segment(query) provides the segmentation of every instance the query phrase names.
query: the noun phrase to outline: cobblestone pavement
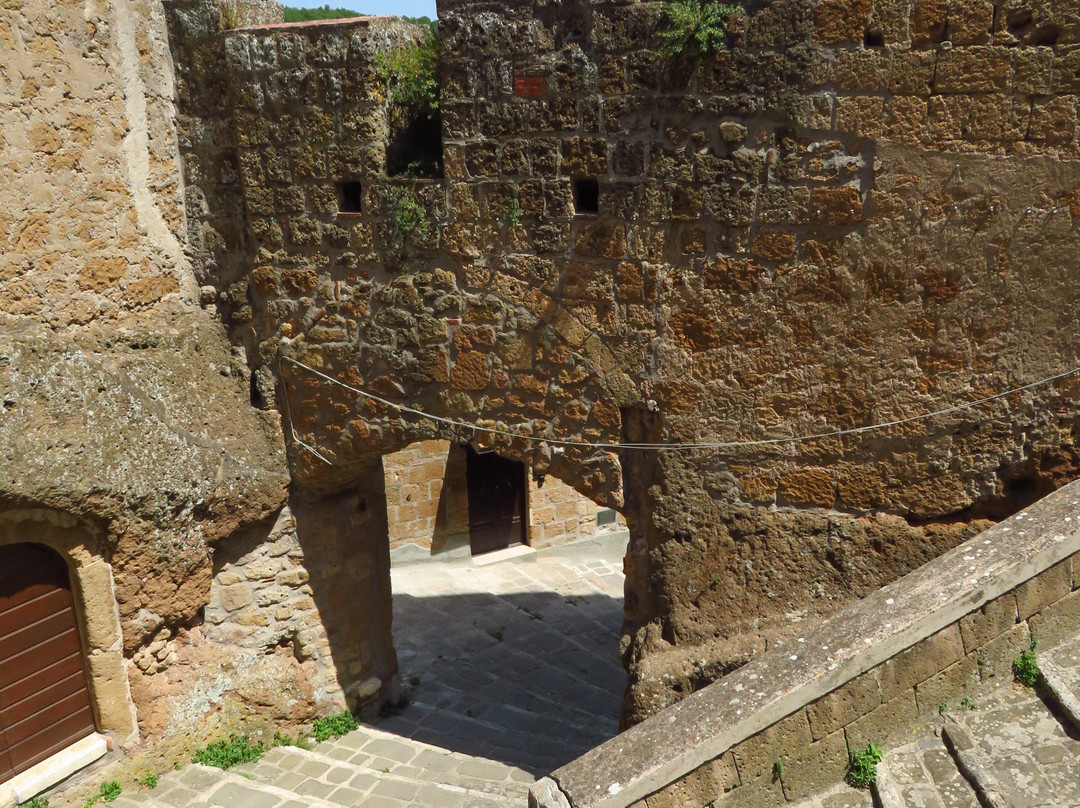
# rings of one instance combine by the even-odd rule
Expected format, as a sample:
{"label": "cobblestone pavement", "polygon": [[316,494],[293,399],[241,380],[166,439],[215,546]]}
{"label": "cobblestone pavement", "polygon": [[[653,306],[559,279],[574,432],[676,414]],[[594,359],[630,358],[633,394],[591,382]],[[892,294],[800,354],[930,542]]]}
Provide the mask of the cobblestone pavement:
{"label": "cobblestone pavement", "polygon": [[615,735],[626,677],[618,658],[623,588],[622,560],[627,540],[623,531],[525,557],[488,565],[426,563],[396,568],[392,571],[394,598],[394,635],[403,682],[411,689],[412,703],[401,712],[378,723],[381,729],[467,754],[490,758],[543,775]]}

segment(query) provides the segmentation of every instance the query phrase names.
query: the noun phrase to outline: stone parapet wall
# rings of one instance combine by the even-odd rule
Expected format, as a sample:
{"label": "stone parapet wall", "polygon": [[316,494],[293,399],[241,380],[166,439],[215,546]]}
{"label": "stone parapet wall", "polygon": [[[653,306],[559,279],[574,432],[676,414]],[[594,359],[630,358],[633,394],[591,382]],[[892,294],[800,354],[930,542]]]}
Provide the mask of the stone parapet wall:
{"label": "stone parapet wall", "polygon": [[[764,808],[799,800],[844,780],[850,754],[872,742],[886,748],[904,743],[928,725],[940,720],[940,704],[953,704],[1011,676],[1012,661],[1035,640],[1050,647],[1080,632],[1080,483],[1073,483],[816,626],[808,627],[744,667],[629,730],[553,773],[533,789],[530,805],[536,808],[696,808],[751,805]],[[774,778],[774,761],[783,759],[783,773]]]}

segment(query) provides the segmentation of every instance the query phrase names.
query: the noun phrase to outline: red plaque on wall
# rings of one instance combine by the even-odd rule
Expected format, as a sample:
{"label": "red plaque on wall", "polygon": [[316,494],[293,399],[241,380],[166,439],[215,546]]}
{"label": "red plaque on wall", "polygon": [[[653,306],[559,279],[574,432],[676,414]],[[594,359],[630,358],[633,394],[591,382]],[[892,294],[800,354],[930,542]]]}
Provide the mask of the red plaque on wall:
{"label": "red plaque on wall", "polygon": [[545,78],[538,76],[515,76],[514,81],[514,92],[516,96],[524,98],[539,98],[545,96],[547,87]]}

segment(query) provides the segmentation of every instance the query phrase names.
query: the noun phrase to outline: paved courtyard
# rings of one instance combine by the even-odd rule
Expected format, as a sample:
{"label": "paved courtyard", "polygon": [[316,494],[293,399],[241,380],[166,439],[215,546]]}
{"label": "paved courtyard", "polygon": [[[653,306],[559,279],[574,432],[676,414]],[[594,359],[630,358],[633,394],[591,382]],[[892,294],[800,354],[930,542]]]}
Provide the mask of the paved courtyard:
{"label": "paved courtyard", "polygon": [[623,592],[622,560],[627,540],[625,531],[522,557],[485,565],[429,562],[399,567],[392,571],[394,598],[394,637],[403,682],[411,691],[411,705],[378,723],[380,729],[466,754],[486,757],[542,775],[615,735],[626,677],[617,656]]}

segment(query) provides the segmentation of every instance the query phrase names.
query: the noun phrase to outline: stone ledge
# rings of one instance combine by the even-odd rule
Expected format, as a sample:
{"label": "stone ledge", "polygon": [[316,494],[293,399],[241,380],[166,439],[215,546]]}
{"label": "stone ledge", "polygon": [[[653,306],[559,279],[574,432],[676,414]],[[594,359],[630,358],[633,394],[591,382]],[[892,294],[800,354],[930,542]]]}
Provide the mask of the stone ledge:
{"label": "stone ledge", "polygon": [[[744,741],[1024,583],[1080,550],[1080,483],[1073,483],[828,619],[801,636],[782,644],[753,662],[582,756],[550,775],[573,808],[624,808],[676,781]],[[530,800],[539,808],[561,804],[550,800],[554,789],[537,786]]]}

